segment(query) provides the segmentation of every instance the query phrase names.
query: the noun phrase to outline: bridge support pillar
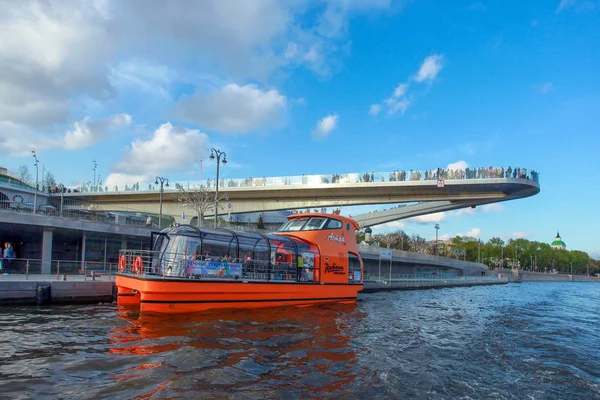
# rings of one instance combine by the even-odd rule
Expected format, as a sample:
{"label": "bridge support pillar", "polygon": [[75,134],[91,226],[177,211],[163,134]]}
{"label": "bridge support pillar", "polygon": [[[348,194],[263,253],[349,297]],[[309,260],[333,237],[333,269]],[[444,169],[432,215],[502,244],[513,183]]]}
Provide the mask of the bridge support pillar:
{"label": "bridge support pillar", "polygon": [[42,261],[41,266],[41,274],[51,274],[51,262],[52,258],[53,238],[53,230],[44,229],[42,235],[42,253],[41,257]]}

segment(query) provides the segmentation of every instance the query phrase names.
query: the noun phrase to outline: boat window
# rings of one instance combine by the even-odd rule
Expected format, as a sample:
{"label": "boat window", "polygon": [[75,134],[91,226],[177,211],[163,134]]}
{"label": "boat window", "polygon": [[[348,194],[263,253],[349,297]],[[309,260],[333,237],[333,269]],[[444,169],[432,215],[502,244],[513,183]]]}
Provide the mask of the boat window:
{"label": "boat window", "polygon": [[312,217],[307,224],[306,223],[302,229],[303,230],[318,230],[323,229],[323,227],[327,221],[327,218],[317,217]]}
{"label": "boat window", "polygon": [[338,229],[342,228],[343,224],[338,220],[332,219],[328,219],[328,221],[324,228],[322,229]]}
{"label": "boat window", "polygon": [[204,228],[201,230],[202,240],[202,249],[201,247],[202,256],[208,257],[214,259],[221,258],[227,256],[235,256],[236,244],[235,238],[231,232],[220,230],[208,229]]}
{"label": "boat window", "polygon": [[267,242],[262,235],[255,233],[237,232],[239,243],[239,258],[242,260],[250,258],[251,260],[264,261],[269,261],[269,247]]}
{"label": "boat window", "polygon": [[170,274],[176,274],[183,273],[183,261],[189,256],[193,254],[196,250],[200,251],[200,239],[196,235],[195,237],[184,235],[172,235],[169,241],[163,241],[164,247],[160,259],[161,272],[165,275],[170,268],[171,270]]}
{"label": "boat window", "polygon": [[274,262],[278,261],[290,263],[297,262],[296,247],[295,242],[294,244],[293,239],[285,236],[275,235],[265,235],[268,237],[271,247],[271,261]]}
{"label": "boat window", "polygon": [[291,219],[280,228],[279,231],[297,231],[301,230],[304,225],[309,219],[308,217],[301,217],[303,218],[299,218]]}

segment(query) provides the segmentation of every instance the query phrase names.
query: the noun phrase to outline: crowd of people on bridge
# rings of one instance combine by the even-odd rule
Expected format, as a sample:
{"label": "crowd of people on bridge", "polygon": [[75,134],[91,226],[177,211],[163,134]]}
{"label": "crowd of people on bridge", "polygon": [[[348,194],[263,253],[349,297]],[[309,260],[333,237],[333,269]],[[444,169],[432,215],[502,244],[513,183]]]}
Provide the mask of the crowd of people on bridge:
{"label": "crowd of people on bridge", "polygon": [[[468,179],[510,178],[529,179],[533,180],[537,182],[539,179],[539,174],[534,170],[527,171],[527,169],[518,167],[513,168],[510,166],[507,168],[495,168],[491,167],[487,168],[476,168],[454,169],[440,168],[433,170],[426,170],[423,174],[419,171],[410,170],[409,172],[397,170],[389,174],[389,181],[406,181],[408,176],[408,180],[413,181],[419,181],[424,175],[424,180]],[[369,177],[367,173],[363,177],[363,181],[368,182],[375,182],[373,173],[371,173],[371,179],[364,179]]]}
{"label": "crowd of people on bridge", "polygon": [[[529,171],[525,168],[508,166],[499,168],[488,167],[456,169],[450,168],[440,168],[422,171],[414,170],[396,170],[390,173],[384,173],[366,172],[362,174],[351,173],[345,174],[315,175],[320,178],[320,183],[342,183],[412,181],[475,179],[503,178],[526,179],[539,182],[539,173],[533,169]],[[242,180],[224,179],[219,179],[219,186],[223,188],[228,187],[249,186],[290,185],[300,183],[304,185],[314,182],[311,175],[303,174],[298,181],[298,177],[258,178],[249,177]],[[48,188],[48,193],[72,192],[61,185]],[[130,186],[125,185],[124,191],[135,191],[140,190],[139,182]],[[95,191],[88,187],[83,186],[72,190],[74,192],[80,192]],[[215,187],[215,180],[207,179],[206,184],[207,188]],[[154,186],[149,183],[148,190],[157,190]],[[109,191],[107,186],[96,191]],[[119,187],[115,185],[113,191],[119,191]],[[176,189],[182,188],[180,184],[175,184]]]}

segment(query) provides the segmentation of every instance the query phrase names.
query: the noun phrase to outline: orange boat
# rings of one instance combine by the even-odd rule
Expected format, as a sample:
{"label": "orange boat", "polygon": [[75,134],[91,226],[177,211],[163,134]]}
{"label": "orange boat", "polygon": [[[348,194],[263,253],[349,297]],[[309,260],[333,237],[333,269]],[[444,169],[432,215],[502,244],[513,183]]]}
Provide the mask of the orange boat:
{"label": "orange boat", "polygon": [[267,234],[195,227],[188,224],[166,229],[153,238],[153,250],[120,250],[119,271],[116,280],[118,305],[139,307],[141,312],[182,313],[218,308],[250,308],[293,305],[302,306],[324,303],[355,303],[358,292],[363,289],[363,263],[359,255],[354,232],[360,228],[352,218],[340,216],[337,210],[334,214],[316,213],[295,214],[288,217],[288,221],[274,234]]}

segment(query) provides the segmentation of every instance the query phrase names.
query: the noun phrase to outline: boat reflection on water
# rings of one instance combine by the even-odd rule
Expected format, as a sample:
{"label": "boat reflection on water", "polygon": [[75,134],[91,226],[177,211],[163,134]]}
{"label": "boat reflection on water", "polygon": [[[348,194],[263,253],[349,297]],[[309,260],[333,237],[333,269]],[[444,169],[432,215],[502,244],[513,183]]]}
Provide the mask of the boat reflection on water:
{"label": "boat reflection on water", "polygon": [[294,397],[308,395],[342,393],[369,378],[367,366],[360,365],[355,353],[361,350],[354,334],[365,315],[355,304],[337,305],[327,306],[267,308],[252,310],[217,310],[199,314],[182,315],[178,314],[158,315],[146,314],[124,309],[119,310],[120,326],[113,329],[110,335],[110,353],[117,357],[122,357],[127,368],[120,374],[113,376],[118,387],[111,387],[111,392],[132,389],[131,396],[193,396],[198,393],[218,394],[240,392],[245,394],[254,393],[262,397],[289,395]]}

